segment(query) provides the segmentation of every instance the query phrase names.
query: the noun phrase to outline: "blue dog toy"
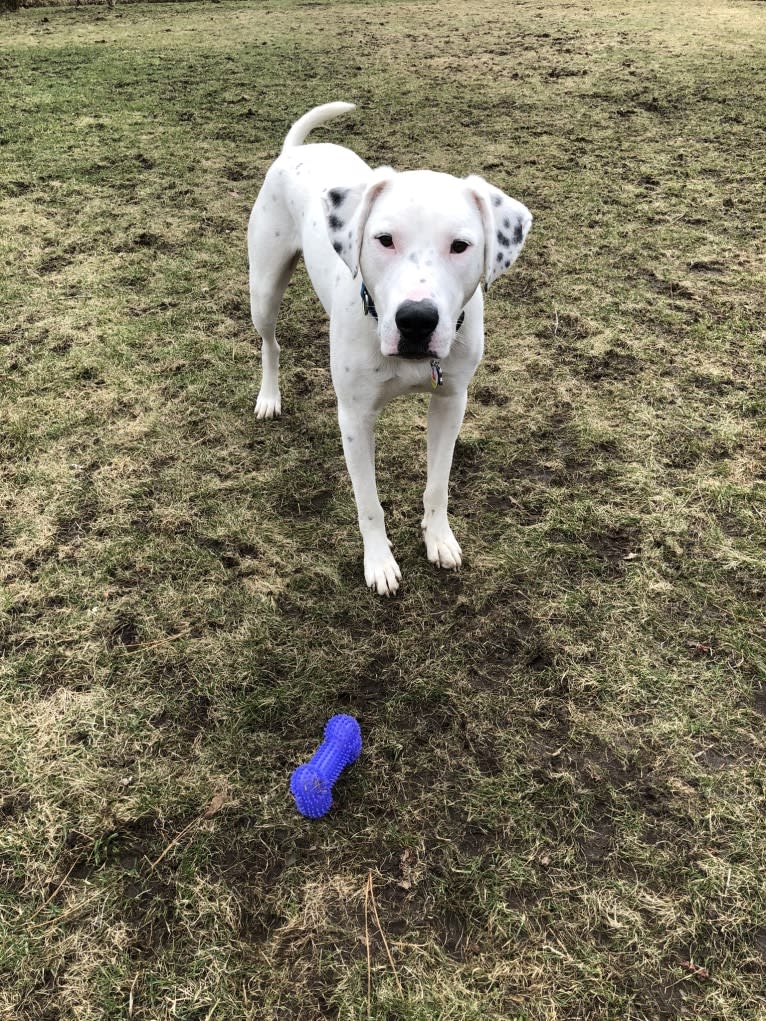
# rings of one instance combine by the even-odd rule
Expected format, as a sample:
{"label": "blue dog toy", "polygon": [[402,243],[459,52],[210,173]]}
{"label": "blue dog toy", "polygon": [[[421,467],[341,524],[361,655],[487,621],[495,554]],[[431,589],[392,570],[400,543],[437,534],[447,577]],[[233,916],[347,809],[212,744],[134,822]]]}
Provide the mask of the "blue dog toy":
{"label": "blue dog toy", "polygon": [[362,747],[361,730],[356,720],[348,715],[340,714],[331,718],[326,725],[323,741],[309,762],[296,768],[291,777],[290,788],[300,814],[312,818],[319,818],[328,812],[332,804],[332,788],[343,769],[350,765],[359,757]]}

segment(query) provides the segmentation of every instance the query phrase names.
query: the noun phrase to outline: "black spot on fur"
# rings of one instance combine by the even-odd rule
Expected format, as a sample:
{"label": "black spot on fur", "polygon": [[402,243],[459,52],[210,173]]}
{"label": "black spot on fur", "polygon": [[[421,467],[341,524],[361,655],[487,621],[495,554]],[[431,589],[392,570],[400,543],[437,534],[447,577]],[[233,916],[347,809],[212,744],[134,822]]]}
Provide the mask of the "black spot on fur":
{"label": "black spot on fur", "polygon": [[496,194],[492,196],[492,202],[495,207],[499,207],[502,203],[502,199],[500,195]]}
{"label": "black spot on fur", "polygon": [[343,252],[343,247],[341,243],[337,241],[333,243],[333,247],[337,254],[339,255]]}
{"label": "black spot on fur", "polygon": [[503,225],[506,230],[510,230],[511,223],[509,218],[505,217],[503,221]]}
{"label": "black spot on fur", "polygon": [[497,262],[499,263],[503,261],[503,254],[499,252],[497,255]]}
{"label": "black spot on fur", "polygon": [[348,189],[342,188],[328,190],[328,197],[334,208],[338,208],[345,200],[348,194]]}
{"label": "black spot on fur", "polygon": [[510,239],[499,230],[497,233],[497,240],[500,245],[507,248],[510,244]]}
{"label": "black spot on fur", "polygon": [[513,238],[514,244],[518,245],[522,243],[523,237],[523,225],[521,220],[517,221],[514,231]]}
{"label": "black spot on fur", "polygon": [[333,230],[337,231],[343,228],[345,224],[345,222],[335,215],[333,214],[329,216],[328,221],[329,225]]}

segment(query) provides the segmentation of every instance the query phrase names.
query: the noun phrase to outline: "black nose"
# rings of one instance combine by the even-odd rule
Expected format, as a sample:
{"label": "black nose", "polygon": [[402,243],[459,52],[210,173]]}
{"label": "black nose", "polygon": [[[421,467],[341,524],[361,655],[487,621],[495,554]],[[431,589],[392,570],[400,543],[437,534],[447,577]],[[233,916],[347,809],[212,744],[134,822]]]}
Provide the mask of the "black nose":
{"label": "black nose", "polygon": [[406,300],[398,308],[395,315],[395,323],[400,332],[402,340],[399,346],[407,349],[406,353],[417,353],[410,349],[422,347],[424,354],[428,344],[422,344],[430,337],[437,325],[439,320],[438,310],[435,304],[429,300],[416,301]]}

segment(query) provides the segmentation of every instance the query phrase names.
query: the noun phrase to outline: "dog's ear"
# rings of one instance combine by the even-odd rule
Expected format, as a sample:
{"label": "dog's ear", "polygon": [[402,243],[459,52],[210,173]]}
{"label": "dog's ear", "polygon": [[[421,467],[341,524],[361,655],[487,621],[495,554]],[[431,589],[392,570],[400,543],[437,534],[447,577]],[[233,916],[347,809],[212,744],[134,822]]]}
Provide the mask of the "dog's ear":
{"label": "dog's ear", "polygon": [[532,223],[532,215],[526,206],[495,188],[478,175],[470,175],[466,181],[478,205],[484,226],[485,242],[485,290],[502,273],[512,265],[520,253]]}
{"label": "dog's ear", "polygon": [[373,204],[395,172],[389,166],[375,169],[372,181],[350,186],[336,186],[323,192],[322,199],[327,227],[331,242],[336,252],[346,264],[355,278],[358,272],[364,228]]}

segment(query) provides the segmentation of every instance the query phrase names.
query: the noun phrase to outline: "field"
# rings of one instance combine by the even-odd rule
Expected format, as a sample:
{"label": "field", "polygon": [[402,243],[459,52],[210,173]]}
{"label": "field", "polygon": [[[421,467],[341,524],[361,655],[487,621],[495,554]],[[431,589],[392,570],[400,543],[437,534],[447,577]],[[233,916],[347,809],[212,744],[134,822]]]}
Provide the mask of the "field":
{"label": "field", "polygon": [[[475,1],[241,2],[30,8],[0,16],[0,540],[0,1018],[18,1021],[319,1021],[653,1021],[766,1019],[766,625],[766,269],[763,258],[766,163],[766,5],[748,0],[479,2]],[[457,575],[428,564],[418,529],[425,472],[425,397],[390,406],[378,428],[378,478],[404,585],[389,601],[365,591],[355,510],[341,450],[329,373],[326,322],[301,267],[282,308],[283,418],[257,423],[258,345],[248,317],[245,230],[250,206],[291,122],[313,105],[341,98],[359,107],[314,136],[352,146],[367,162],[480,174],[530,206],[536,221],[520,261],[487,295],[487,354],[474,382],[452,474],[452,522],[466,559]],[[325,720],[339,710],[358,716],[365,752],[340,783],[333,813],[316,823],[298,817],[287,789],[291,770],[314,750]]]}

